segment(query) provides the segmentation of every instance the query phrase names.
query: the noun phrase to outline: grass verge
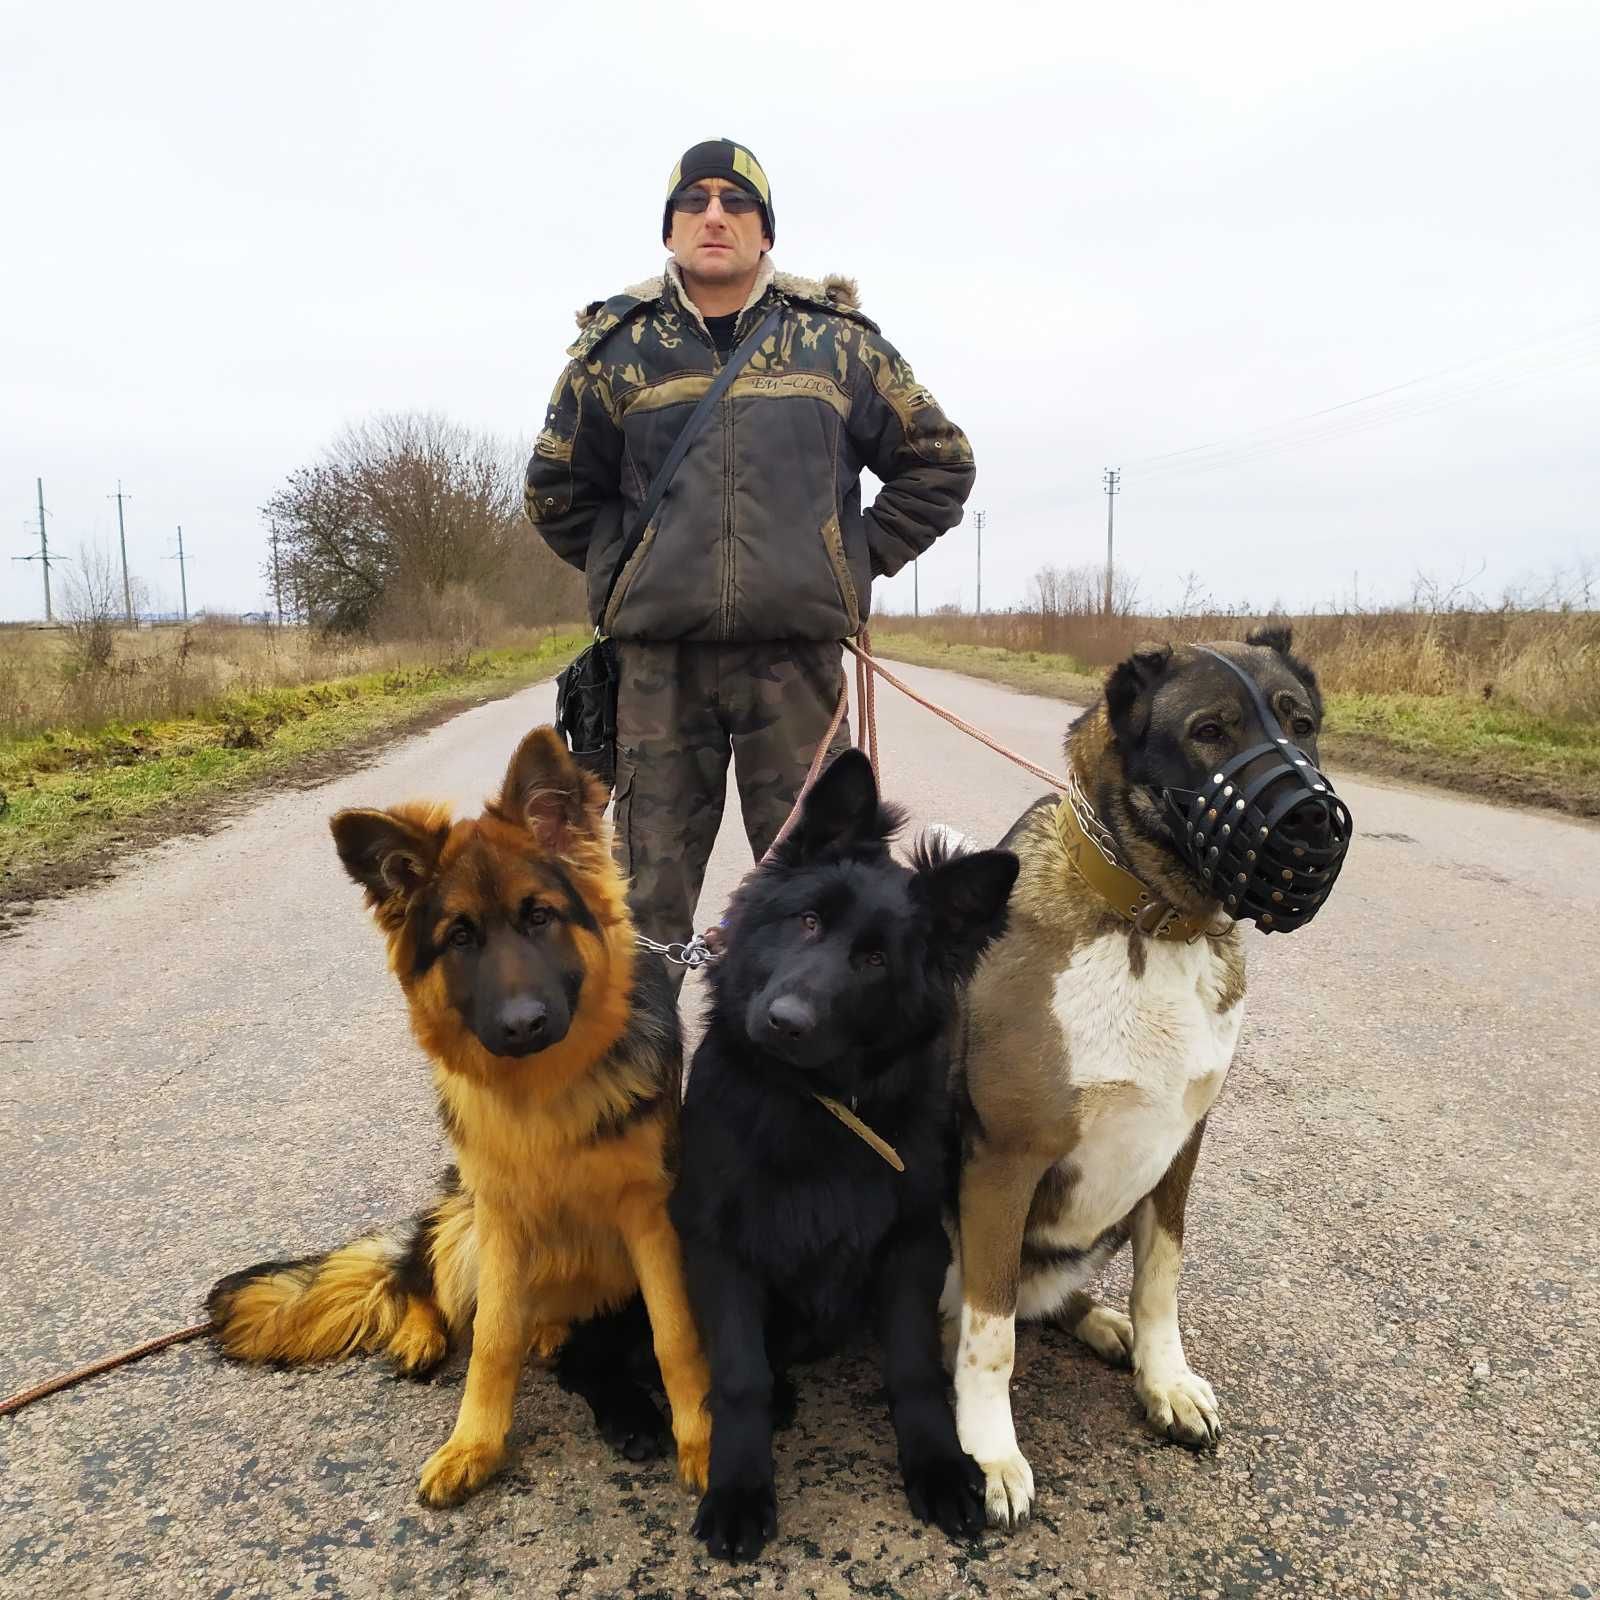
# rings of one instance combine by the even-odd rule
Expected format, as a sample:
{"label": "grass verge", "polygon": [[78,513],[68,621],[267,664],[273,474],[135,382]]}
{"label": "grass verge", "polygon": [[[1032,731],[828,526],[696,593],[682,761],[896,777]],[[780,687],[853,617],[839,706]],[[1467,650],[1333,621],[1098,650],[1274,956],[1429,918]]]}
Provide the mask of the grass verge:
{"label": "grass verge", "polygon": [[[1376,694],[1329,694],[1320,751],[1331,766],[1410,779],[1506,802],[1542,805],[1583,817],[1600,817],[1600,725],[1539,716],[1510,706],[1458,695]],[[950,670],[1084,705],[1096,697],[1103,678],[1069,656],[936,641],[921,635],[898,632],[876,634],[873,646],[885,658]]]}
{"label": "grass verge", "polygon": [[91,732],[56,731],[0,742],[0,904],[40,897],[98,876],[109,854],[194,826],[222,799],[266,782],[320,778],[342,768],[349,758],[470,705],[502,696],[557,672],[587,640],[573,632],[552,634],[533,647],[475,652],[454,660],[334,678],[320,682],[225,695],[193,717],[107,726]]}

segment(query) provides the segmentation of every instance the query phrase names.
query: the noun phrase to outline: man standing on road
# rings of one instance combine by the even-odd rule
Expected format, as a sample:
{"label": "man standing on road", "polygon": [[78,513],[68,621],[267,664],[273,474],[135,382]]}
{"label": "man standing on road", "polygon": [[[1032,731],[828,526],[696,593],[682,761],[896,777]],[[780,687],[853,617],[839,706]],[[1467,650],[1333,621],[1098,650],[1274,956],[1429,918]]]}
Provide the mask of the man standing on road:
{"label": "man standing on road", "polygon": [[[526,472],[526,512],[555,553],[585,573],[592,621],[618,643],[616,835],[639,929],[661,942],[686,939],[722,813],[731,751],[749,844],[758,858],[783,824],[838,703],[843,681],[841,640],[858,633],[869,612],[871,579],[893,574],[959,521],[975,475],[969,443],[859,307],[849,279],[808,280],[775,271],[769,256],[775,232],[771,186],[753,154],[729,140],[697,143],[671,172],[662,235],[671,256],[664,275],[586,308]],[[694,440],[605,605],[618,555],[658,467],[731,352],[777,308],[781,320],[757,348]],[[883,482],[872,506],[862,509],[859,476],[865,466]]]}

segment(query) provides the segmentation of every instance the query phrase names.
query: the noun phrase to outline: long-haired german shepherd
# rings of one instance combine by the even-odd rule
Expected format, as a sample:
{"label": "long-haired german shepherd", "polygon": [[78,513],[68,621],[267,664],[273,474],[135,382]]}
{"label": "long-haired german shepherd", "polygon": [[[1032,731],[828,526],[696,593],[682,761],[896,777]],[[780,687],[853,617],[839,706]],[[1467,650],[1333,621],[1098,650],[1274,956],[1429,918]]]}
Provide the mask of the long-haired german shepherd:
{"label": "long-haired german shepherd", "polygon": [[807,795],[795,832],[739,888],[727,918],[725,954],[710,970],[712,1001],[684,1107],[684,1169],[670,1206],[683,1241],[692,1299],[711,1357],[714,1426],[710,1482],[693,1528],[714,1556],[752,1559],[776,1529],[773,1417],[788,1408],[787,1363],[819,1355],[867,1327],[877,1332],[904,1487],[914,1514],[956,1536],[972,1536],[983,1527],[983,1476],[959,1444],[941,1360],[937,1304],[951,1253],[941,1214],[954,1184],[954,1111],[947,1091],[959,991],[1003,924],[1018,860],[1003,850],[951,857],[938,845],[922,845],[911,869],[893,861],[888,847],[902,814],[880,803],[870,764],[859,751],[845,751]]}
{"label": "long-haired german shepherd", "polygon": [[[207,1302],[225,1352],[250,1361],[308,1362],[383,1350],[409,1375],[431,1370],[470,1323],[474,1340],[463,1401],[452,1437],[424,1466],[418,1492],[429,1504],[450,1505],[478,1488],[503,1464],[517,1381],[525,1356],[554,1354],[575,1322],[615,1310],[642,1289],[672,1415],[681,1477],[703,1489],[709,1460],[708,1375],[686,1295],[680,1249],[666,1206],[676,1164],[681,1053],[676,1010],[658,963],[638,953],[598,783],[573,762],[554,729],[538,728],[520,743],[499,795],[477,819],[453,821],[442,806],[340,811],[330,823],[340,857],[387,936],[390,965],[407,996],[413,1032],[432,1061],[440,1114],[458,1159],[436,1204],[403,1228],[370,1234],[321,1257],[263,1263],[218,1281]],[[602,1426],[640,1413],[620,1365],[610,1393],[592,1363],[569,1385],[586,1394]]]}

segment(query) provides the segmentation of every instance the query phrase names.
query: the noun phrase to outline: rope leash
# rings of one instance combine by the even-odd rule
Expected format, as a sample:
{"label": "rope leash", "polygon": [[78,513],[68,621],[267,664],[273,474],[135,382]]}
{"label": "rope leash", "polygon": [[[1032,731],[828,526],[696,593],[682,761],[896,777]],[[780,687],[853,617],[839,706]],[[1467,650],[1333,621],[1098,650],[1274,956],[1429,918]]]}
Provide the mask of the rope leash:
{"label": "rope leash", "polygon": [[[880,676],[913,700],[984,745],[1058,789],[1070,792],[1071,784],[1001,744],[954,713],[921,695],[881,664],[871,653],[871,636],[863,630],[860,646],[848,639],[842,643],[856,658],[856,692],[860,723],[859,742],[868,755],[876,779],[880,773],[874,675]],[[0,1401],[0,1416],[12,1415],[33,1402],[182,1342],[191,1341],[212,1331],[208,1321],[172,1332],[16,1393]],[[842,681],[838,703],[826,733],[818,744],[804,782],[789,814],[762,860],[767,861],[791,833],[848,711],[848,682]],[[693,971],[716,959],[717,951],[706,935],[697,933],[685,942],[662,943],[637,934],[639,945]],[[845,1108],[819,1095],[818,1100],[893,1166],[903,1171],[898,1155]]]}
{"label": "rope leash", "polygon": [[870,653],[871,645],[870,635],[862,633],[862,647],[848,639],[843,641],[844,647],[857,657],[859,673],[867,670],[883,678],[911,699],[995,752],[1059,790],[1066,792],[1072,788],[1068,780],[1034,763],[1027,758],[1003,745],[966,720],[922,695],[886,668]]}
{"label": "rope leash", "polygon": [[68,1373],[15,1393],[0,1401],[0,1416],[11,1415],[37,1400],[62,1391],[90,1378],[128,1364],[173,1345],[200,1337],[212,1331],[212,1323],[207,1321],[144,1342],[126,1351],[83,1366]]}
{"label": "rope leash", "polygon": [[[848,638],[841,643],[855,657],[856,697],[859,720],[857,745],[866,752],[876,780],[881,784],[874,676],[880,676],[917,703],[1003,757],[1061,791],[1074,795],[1077,786],[1003,745],[955,713],[920,694],[887,668],[872,654],[870,633],[862,631],[859,645]],[[828,729],[817,746],[807,773],[788,816],[762,858],[763,866],[792,832],[848,708],[848,683],[842,681],[839,700]],[[637,934],[639,946],[694,971],[714,961],[721,951],[718,930],[692,934],[687,941],[665,943]]]}

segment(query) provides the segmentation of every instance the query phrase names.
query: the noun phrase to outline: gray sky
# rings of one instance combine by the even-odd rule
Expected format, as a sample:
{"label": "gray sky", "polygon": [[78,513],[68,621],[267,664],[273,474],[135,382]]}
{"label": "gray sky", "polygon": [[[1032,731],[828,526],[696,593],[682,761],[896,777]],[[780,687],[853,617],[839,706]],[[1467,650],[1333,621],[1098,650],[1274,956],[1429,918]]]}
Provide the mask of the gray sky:
{"label": "gray sky", "polygon": [[[572,335],[571,309],[656,271],[664,178],[682,148],[703,137],[733,136],[754,148],[774,183],[780,266],[858,276],[865,305],[975,442],[987,606],[1019,601],[1037,568],[1104,560],[1103,466],[1121,464],[1117,551],[1149,601],[1170,601],[1191,568],[1217,600],[1302,605],[1406,595],[1418,570],[1449,578],[1483,569],[1480,593],[1600,555],[1600,6],[1466,0],[1297,5],[870,5],[818,11],[722,6],[348,5],[34,4],[0,16],[0,535],[5,557],[31,549],[35,476],[44,477],[53,548],[115,537],[115,480],[127,486],[129,562],[157,596],[176,604],[175,526],[185,527],[192,604],[242,609],[263,602],[261,502],[345,424],[379,410],[425,409],[530,441]],[[921,603],[974,600],[971,516],[921,562]],[[0,618],[42,615],[38,566],[0,561]],[[1279,424],[1422,376],[1428,381],[1305,424]],[[909,610],[909,573],[878,596]],[[1137,463],[1218,440],[1221,450]]]}

